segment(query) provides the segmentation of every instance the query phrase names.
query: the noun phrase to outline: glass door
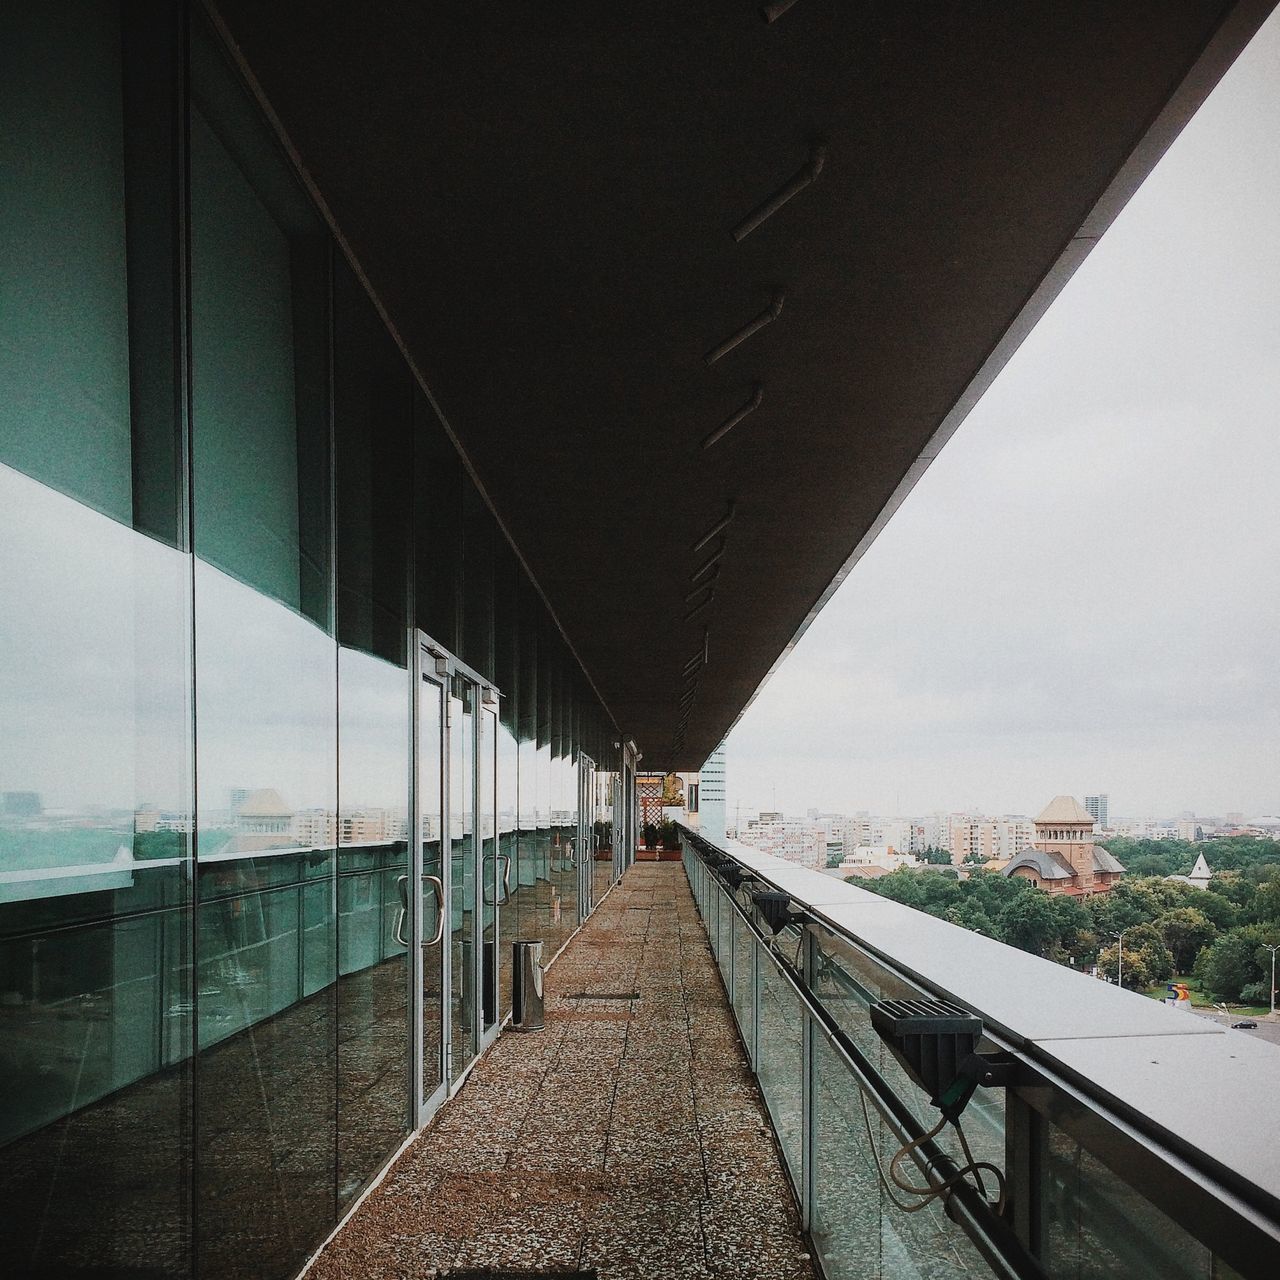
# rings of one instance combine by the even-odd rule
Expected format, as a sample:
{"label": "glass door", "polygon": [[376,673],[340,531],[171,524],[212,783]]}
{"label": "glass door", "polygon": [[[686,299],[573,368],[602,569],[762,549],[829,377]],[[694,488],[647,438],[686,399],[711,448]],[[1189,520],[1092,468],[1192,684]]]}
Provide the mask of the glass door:
{"label": "glass door", "polygon": [[585,920],[594,906],[593,890],[595,846],[594,810],[595,774],[595,763],[584,755],[580,755],[578,773],[578,827],[576,845],[579,897],[581,908],[580,919]]}
{"label": "glass door", "polygon": [[476,907],[478,886],[475,811],[476,783],[476,684],[461,673],[452,676],[448,703],[449,853],[448,899],[450,903],[449,939],[450,995],[449,1078],[451,1086],[457,1083],[478,1052]]}
{"label": "glass door", "polygon": [[477,823],[482,875],[481,904],[482,960],[480,971],[480,1049],[484,1049],[497,1036],[499,1019],[499,944],[498,927],[500,911],[510,892],[511,856],[500,851],[497,800],[498,701],[495,690],[486,688],[481,690],[481,706],[477,722]]}
{"label": "glass door", "polygon": [[[403,913],[397,936],[408,926],[418,959],[414,977],[414,1003],[418,1125],[424,1124],[441,1101],[458,1085],[481,1050],[498,1035],[498,957],[500,908],[510,891],[510,857],[498,853],[496,760],[499,694],[491,684],[425,635],[417,633],[414,705],[415,781],[415,865],[401,883]],[[415,878],[421,887],[410,913],[408,884]]]}
{"label": "glass door", "polygon": [[[413,967],[416,995],[412,1017],[416,1025],[418,1098],[417,1123],[422,1125],[446,1096],[446,946],[446,869],[443,855],[446,815],[446,784],[448,759],[446,747],[446,688],[432,663],[420,663],[415,669],[415,809],[413,845],[417,853],[410,870],[419,887],[412,916],[412,946],[419,962]],[[408,908],[407,876],[401,883],[401,899]]]}

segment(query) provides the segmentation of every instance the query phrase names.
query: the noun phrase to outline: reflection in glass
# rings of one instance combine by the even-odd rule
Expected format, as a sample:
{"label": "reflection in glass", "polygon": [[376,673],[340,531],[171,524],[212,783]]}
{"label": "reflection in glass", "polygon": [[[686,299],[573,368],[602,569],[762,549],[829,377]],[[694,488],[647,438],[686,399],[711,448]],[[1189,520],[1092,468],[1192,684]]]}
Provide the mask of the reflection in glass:
{"label": "reflection in glass", "polygon": [[482,890],[479,907],[482,919],[481,1032],[488,1031],[494,1026],[497,1016],[497,958],[499,910],[508,877],[506,865],[499,854],[496,801],[496,783],[497,714],[492,708],[483,707],[477,721],[477,783],[479,802],[477,817],[477,838],[479,842]]}
{"label": "reflection in glass", "polygon": [[[170,108],[173,68],[163,11],[153,16],[153,48],[122,22],[118,4],[5,6],[0,22],[0,214],[6,245],[0,260],[0,859],[0,1273],[64,1275],[88,1266],[176,1277],[190,1268],[191,1010],[190,570],[177,513],[183,507],[171,367],[164,363],[133,387],[131,357],[174,320],[172,261],[166,251],[174,176],[168,167],[177,121]],[[144,483],[158,468],[166,480],[153,494]],[[150,391],[167,411],[152,420]]]}
{"label": "reflection in glass", "polygon": [[[760,962],[759,984],[758,1077],[793,1183],[798,1187],[801,1181],[802,1089],[802,1036],[805,1018],[799,999],[772,959],[762,952]],[[796,942],[795,930],[788,928],[778,935],[777,946],[793,955]],[[720,898],[719,889],[713,889],[712,897]]]}
{"label": "reflection in glass", "polygon": [[732,1001],[742,1040],[749,1058],[754,1054],[755,955],[757,944],[751,930],[739,923],[735,928],[735,953]]}
{"label": "reflection in glass", "polygon": [[617,774],[603,768],[596,770],[592,809],[592,893],[593,905],[601,900],[613,881],[615,856],[614,839],[614,814]]}
{"label": "reflection in glass", "polygon": [[444,961],[449,923],[444,908],[444,878],[443,841],[445,733],[445,689],[441,683],[424,676],[419,688],[417,801],[422,842],[422,877],[419,892],[422,950],[422,1099],[431,1099],[445,1079],[443,1031],[444,1005]]}
{"label": "reflection in glass", "polygon": [[499,982],[499,1019],[504,1018],[511,1011],[512,967],[511,941],[521,936],[520,927],[519,843],[517,834],[518,806],[519,748],[516,733],[517,698],[509,694],[502,699],[497,728],[497,803],[498,855],[502,861],[497,873],[501,878],[499,893],[500,931],[498,950]]}
{"label": "reflection in glass", "polygon": [[183,1273],[188,1249],[191,1036],[189,656],[186,614],[190,579],[186,557],[4,466],[0,466],[0,543],[5,549],[0,634],[0,852],[0,1175],[0,1271],[14,1275],[37,1265],[55,1272],[77,1259],[151,1265],[163,1275]]}
{"label": "reflection in glass", "polygon": [[198,993],[200,1061],[199,1198],[201,1270],[217,1275],[286,1275],[291,1264],[334,1216],[335,1075],[334,940],[336,773],[334,712],[336,700],[334,641],[311,622],[212,567],[196,561],[198,824]]}
{"label": "reflection in glass", "polygon": [[199,23],[193,32],[190,142],[192,447],[196,630],[199,1094],[198,1129],[198,1271],[207,1276],[284,1277],[328,1230],[336,1213],[336,1176],[337,650],[333,635],[328,370],[329,244],[327,234],[210,33]]}
{"label": "reflection in glass", "polygon": [[1052,1280],[1096,1280],[1121,1275],[1142,1280],[1199,1280],[1233,1274],[1182,1227],[1055,1125],[1045,1125],[1047,1141],[1040,1193],[1045,1271]]}
{"label": "reflection in glass", "polygon": [[338,1191],[340,1203],[352,1197],[403,1139],[408,1122],[406,1077],[408,1062],[407,948],[395,938],[400,877],[408,875],[408,676],[403,668],[345,647],[339,650],[338,995]]}
{"label": "reflection in glass", "polygon": [[458,1080],[476,1053],[474,1020],[475,1010],[477,948],[476,925],[477,877],[476,868],[476,834],[474,808],[475,780],[475,687],[470,680],[457,676],[453,677],[447,728],[449,744],[448,769],[449,782],[450,872],[449,890],[451,901],[450,938],[450,962],[451,1082]]}

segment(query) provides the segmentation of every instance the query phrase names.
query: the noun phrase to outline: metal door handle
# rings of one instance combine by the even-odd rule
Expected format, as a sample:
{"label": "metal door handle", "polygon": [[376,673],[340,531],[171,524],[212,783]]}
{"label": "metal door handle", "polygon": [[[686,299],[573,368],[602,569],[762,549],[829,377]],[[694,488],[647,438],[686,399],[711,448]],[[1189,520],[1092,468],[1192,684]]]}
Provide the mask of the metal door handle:
{"label": "metal door handle", "polygon": [[[504,864],[504,870],[502,878],[502,894],[498,904],[505,903],[510,897],[510,881],[512,865],[512,859],[509,855],[497,854],[496,859]],[[485,898],[485,903],[493,905],[492,900]]]}
{"label": "metal door handle", "polygon": [[[438,926],[434,938],[422,943],[423,947],[433,946],[439,943],[443,935],[444,925],[444,895],[442,878],[424,873],[421,878],[423,882],[430,882],[437,901]],[[394,936],[401,945],[407,947],[411,944],[403,935],[403,927],[407,917],[408,903],[408,893],[407,889],[408,875],[402,875],[397,878],[397,885],[403,904],[398,913],[394,928]]]}

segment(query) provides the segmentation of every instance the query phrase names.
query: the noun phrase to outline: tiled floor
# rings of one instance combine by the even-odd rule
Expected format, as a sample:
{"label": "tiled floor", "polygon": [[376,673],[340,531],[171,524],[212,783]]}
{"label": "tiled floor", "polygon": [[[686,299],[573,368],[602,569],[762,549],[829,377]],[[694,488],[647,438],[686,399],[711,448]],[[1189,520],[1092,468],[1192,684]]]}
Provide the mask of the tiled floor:
{"label": "tiled floor", "polygon": [[601,1280],[718,1277],[807,1280],[813,1276],[795,1208],[681,865],[656,863],[634,866],[549,973],[545,1031],[504,1034],[476,1068],[462,1091],[388,1174],[308,1272],[312,1280],[448,1275],[451,1270],[508,1269],[519,1272],[597,1270]]}

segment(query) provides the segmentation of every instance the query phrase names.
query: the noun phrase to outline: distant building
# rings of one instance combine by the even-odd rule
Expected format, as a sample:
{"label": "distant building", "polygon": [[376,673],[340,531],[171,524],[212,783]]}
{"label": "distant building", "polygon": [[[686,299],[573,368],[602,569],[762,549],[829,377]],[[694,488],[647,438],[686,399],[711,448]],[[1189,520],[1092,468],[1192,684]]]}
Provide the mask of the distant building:
{"label": "distant building", "polygon": [[816,869],[826,868],[828,857],[828,837],[825,829],[805,819],[788,819],[778,812],[764,812],[756,819],[746,822],[745,829],[738,831],[737,840],[752,846],[764,853]]}
{"label": "distant building", "polygon": [[918,859],[909,853],[900,853],[891,845],[862,845],[846,856],[840,865],[839,870],[846,873],[869,867],[879,868],[886,873],[903,866],[918,866]]}
{"label": "distant building", "polygon": [[1109,891],[1125,869],[1105,848],[1094,843],[1094,816],[1072,796],[1057,796],[1034,821],[1035,839],[1031,847],[1005,865],[1002,872],[1005,876],[1029,879],[1034,886],[1054,895],[1088,896]]}
{"label": "distant building", "polygon": [[700,813],[699,829],[706,838],[714,843],[722,842],[726,836],[726,767],[724,747],[721,743],[702,766],[697,801]]}
{"label": "distant building", "polygon": [[235,809],[235,830],[233,847],[236,852],[263,851],[291,846],[294,842],[294,812],[285,805],[278,791],[270,788],[237,791],[238,803]]}
{"label": "distant building", "polygon": [[1164,877],[1168,880],[1176,881],[1188,884],[1198,888],[1207,888],[1211,879],[1214,874],[1203,854],[1199,854],[1189,875],[1173,875]]}
{"label": "distant building", "polygon": [[968,861],[1008,860],[1015,857],[1031,846],[1034,838],[1034,829],[1030,820],[1020,817],[973,817],[954,815],[949,823],[949,850],[953,865],[961,865]]}
{"label": "distant building", "polygon": [[1109,795],[1104,793],[1096,795],[1086,795],[1084,799],[1084,807],[1092,816],[1097,826],[1103,829],[1109,829]]}
{"label": "distant building", "polygon": [[6,816],[23,818],[39,816],[44,811],[40,793],[33,791],[5,791],[0,802],[0,808]]}

